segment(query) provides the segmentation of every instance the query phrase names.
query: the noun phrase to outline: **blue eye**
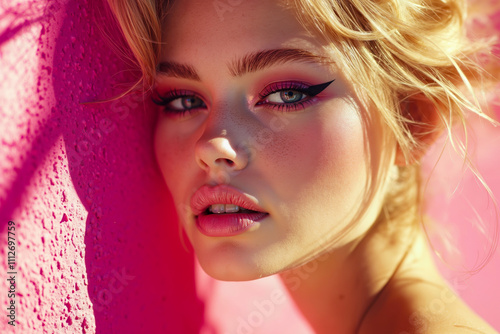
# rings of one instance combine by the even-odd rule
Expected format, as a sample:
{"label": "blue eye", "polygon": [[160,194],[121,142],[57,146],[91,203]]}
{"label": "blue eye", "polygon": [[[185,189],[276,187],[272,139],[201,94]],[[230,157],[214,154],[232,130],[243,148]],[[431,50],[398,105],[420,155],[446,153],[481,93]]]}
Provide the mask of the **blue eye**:
{"label": "blue eye", "polygon": [[201,98],[189,91],[183,91],[173,90],[162,96],[159,95],[152,97],[152,101],[156,104],[160,106],[165,107],[163,109],[166,113],[183,115],[188,112],[192,112],[194,110],[203,109],[207,107],[205,103]]}
{"label": "blue eye", "polygon": [[295,90],[282,90],[282,91],[270,94],[266,97],[267,101],[275,103],[295,103],[300,101],[307,97],[307,95],[299,91]]}
{"label": "blue eye", "polygon": [[171,100],[169,104],[166,106],[169,106],[169,109],[174,110],[188,110],[205,106],[204,102],[199,98],[196,96],[186,96],[177,98]]}
{"label": "blue eye", "polygon": [[[276,82],[267,86],[259,96],[260,100],[256,105],[263,106],[281,111],[291,111],[303,109],[309,104],[314,102],[313,98],[329,86],[334,80],[325,83],[311,86],[298,82]],[[201,97],[191,91],[174,89],[163,95],[155,94],[157,95],[152,97],[152,101],[156,104],[163,107],[163,112],[176,116],[180,116],[207,108],[206,104]]]}
{"label": "blue eye", "polygon": [[264,106],[281,111],[291,111],[303,109],[307,106],[305,105],[312,103],[311,99],[320,93],[330,85],[334,80],[322,84],[311,86],[298,82],[279,82],[273,83],[266,87],[259,96],[261,100],[256,104],[259,106]]}

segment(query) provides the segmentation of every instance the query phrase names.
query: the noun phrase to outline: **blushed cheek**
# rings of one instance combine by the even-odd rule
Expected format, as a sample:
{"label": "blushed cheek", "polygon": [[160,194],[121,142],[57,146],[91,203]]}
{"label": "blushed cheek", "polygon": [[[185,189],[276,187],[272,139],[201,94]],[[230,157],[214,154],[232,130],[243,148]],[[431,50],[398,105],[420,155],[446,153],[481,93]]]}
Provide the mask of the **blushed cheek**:
{"label": "blushed cheek", "polygon": [[[310,189],[315,192],[327,185],[329,189],[337,189],[359,187],[364,181],[363,172],[366,176],[366,155],[364,149],[364,139],[362,126],[358,113],[353,110],[346,110],[335,115],[328,114],[323,117],[319,117],[310,122],[303,123],[299,126],[291,127],[278,134],[269,150],[268,163],[272,165],[269,170],[277,171],[273,178],[281,180],[281,186],[276,188],[285,196]],[[329,195],[335,196],[335,191]]]}

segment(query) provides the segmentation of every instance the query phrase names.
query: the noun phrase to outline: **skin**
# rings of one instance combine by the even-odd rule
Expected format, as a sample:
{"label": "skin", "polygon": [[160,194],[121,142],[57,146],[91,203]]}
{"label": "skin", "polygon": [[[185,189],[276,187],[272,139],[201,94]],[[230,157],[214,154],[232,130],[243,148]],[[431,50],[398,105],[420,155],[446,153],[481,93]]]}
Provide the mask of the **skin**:
{"label": "skin", "polygon": [[[367,186],[376,172],[390,170],[397,154],[397,145],[380,121],[374,108],[365,108],[354,92],[354,88],[335,65],[294,61],[276,65],[237,77],[231,75],[227,67],[232,61],[262,50],[285,48],[304,49],[317,55],[328,56],[323,45],[297,22],[292,12],[271,1],[244,1],[228,12],[216,12],[211,1],[187,1],[175,2],[165,21],[165,46],[160,60],[190,65],[197,70],[199,81],[159,73],[156,92],[162,96],[175,89],[188,91],[201,99],[205,105],[183,115],[166,113],[160,107],[155,137],[155,151],[159,165],[176,204],[181,222],[204,270],[214,278],[233,281],[250,280],[279,273],[295,301],[317,333],[385,333],[418,332],[424,328],[422,322],[411,324],[412,314],[444,294],[447,298],[445,306],[448,317],[433,317],[425,321],[425,333],[461,332],[454,325],[463,323],[485,331],[491,330],[450,291],[435,269],[422,234],[405,224],[394,230],[374,223],[381,207],[383,194],[389,181],[385,172],[375,188]],[[207,237],[197,229],[189,204],[192,195],[201,185],[229,184],[253,198],[269,215],[252,229],[233,237]],[[302,109],[283,112],[272,108],[259,94],[272,83],[294,81],[315,85],[334,80],[331,84]],[[369,204],[362,202],[369,195]]]}

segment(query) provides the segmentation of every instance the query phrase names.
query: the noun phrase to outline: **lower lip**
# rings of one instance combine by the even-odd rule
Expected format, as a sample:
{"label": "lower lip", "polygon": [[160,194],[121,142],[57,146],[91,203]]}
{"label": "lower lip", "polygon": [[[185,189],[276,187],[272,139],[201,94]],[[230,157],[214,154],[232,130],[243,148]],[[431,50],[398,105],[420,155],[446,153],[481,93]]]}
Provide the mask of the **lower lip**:
{"label": "lower lip", "polygon": [[215,237],[226,237],[241,234],[248,230],[269,214],[259,212],[257,213],[245,213],[223,214],[200,214],[196,219],[196,224],[200,232],[206,236]]}

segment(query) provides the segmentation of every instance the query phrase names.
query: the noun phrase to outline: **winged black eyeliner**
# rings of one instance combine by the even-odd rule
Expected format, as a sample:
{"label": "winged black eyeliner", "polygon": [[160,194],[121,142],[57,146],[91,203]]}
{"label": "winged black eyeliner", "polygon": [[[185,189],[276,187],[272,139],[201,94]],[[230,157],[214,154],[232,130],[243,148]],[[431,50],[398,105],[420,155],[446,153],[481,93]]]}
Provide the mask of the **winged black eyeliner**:
{"label": "winged black eyeliner", "polygon": [[312,86],[302,90],[304,93],[310,96],[315,96],[322,92],[325,89],[333,82],[336,80],[334,79],[328,82]]}

